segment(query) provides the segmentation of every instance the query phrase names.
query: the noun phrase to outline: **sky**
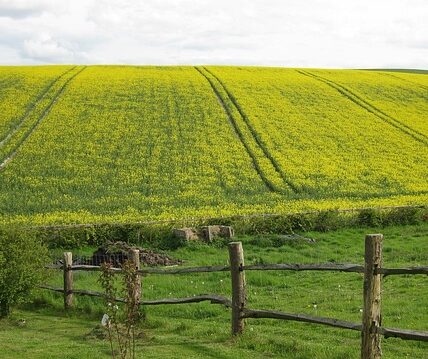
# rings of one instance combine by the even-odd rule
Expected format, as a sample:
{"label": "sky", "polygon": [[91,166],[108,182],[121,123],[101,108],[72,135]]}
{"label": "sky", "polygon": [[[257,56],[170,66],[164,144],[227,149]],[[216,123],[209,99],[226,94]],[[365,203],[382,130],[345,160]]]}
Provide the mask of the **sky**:
{"label": "sky", "polygon": [[428,0],[422,0],[244,0],[12,0],[0,0],[0,64],[8,65],[29,64],[172,64],[214,64],[280,66],[291,67],[358,68],[413,68],[428,69]]}

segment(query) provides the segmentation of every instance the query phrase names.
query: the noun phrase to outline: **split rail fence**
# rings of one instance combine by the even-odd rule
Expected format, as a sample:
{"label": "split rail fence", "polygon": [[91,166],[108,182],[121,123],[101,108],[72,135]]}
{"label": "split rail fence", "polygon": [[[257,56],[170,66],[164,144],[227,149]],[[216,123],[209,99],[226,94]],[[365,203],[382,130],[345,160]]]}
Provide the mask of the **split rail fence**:
{"label": "split rail fence", "polygon": [[[220,304],[231,308],[231,319],[232,335],[238,335],[244,331],[245,319],[252,318],[265,318],[296,321],[319,324],[361,332],[361,359],[376,359],[381,358],[381,336],[387,337],[397,337],[405,340],[428,341],[428,332],[381,327],[381,276],[411,274],[409,275],[421,274],[428,275],[428,266],[404,268],[382,268],[382,248],[383,234],[370,234],[365,237],[365,262],[364,266],[353,264],[267,264],[245,265],[243,248],[241,242],[235,242],[229,243],[229,266],[212,266],[164,269],[156,268],[140,268],[139,250],[131,250],[129,257],[135,263],[139,276],[135,294],[140,305],[182,304],[209,301],[213,304]],[[279,311],[252,309],[247,307],[245,272],[256,270],[326,271],[364,273],[363,294],[363,308],[362,323],[357,323],[331,318],[289,313]],[[150,275],[171,275],[191,273],[206,273],[209,272],[231,272],[232,296],[231,300],[219,295],[204,295],[182,298],[169,298],[154,300],[141,300],[141,276]],[[73,265],[72,252],[65,252],[62,266],[52,266],[48,268],[62,269],[64,274],[64,287],[59,289],[45,284],[41,288],[63,293],[65,309],[73,307],[73,294],[104,297],[104,293],[88,290],[73,289],[73,271],[100,271],[102,267],[91,265]],[[111,268],[115,272],[120,273],[122,268]],[[118,298],[118,302],[126,300]]]}

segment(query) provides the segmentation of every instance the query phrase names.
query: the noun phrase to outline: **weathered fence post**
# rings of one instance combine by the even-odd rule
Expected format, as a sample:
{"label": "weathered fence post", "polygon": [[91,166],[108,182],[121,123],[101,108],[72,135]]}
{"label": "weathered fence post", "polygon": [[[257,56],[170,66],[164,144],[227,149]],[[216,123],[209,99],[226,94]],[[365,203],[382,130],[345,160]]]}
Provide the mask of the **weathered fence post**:
{"label": "weathered fence post", "polygon": [[361,359],[377,359],[381,358],[381,337],[377,330],[381,325],[381,274],[375,274],[375,270],[382,267],[382,246],[383,234],[371,234],[366,236],[365,241],[365,258],[364,281],[364,305],[363,312],[362,335]]}
{"label": "weathered fence post", "polygon": [[242,333],[244,328],[244,320],[242,317],[242,313],[246,303],[246,291],[245,274],[242,268],[244,265],[244,256],[241,242],[231,242],[229,245],[229,252],[231,276],[232,288],[232,335],[236,335]]}
{"label": "weathered fence post", "polygon": [[67,309],[71,308],[73,305],[73,283],[72,260],[72,252],[65,252],[63,258],[63,262],[64,284],[64,308]]}
{"label": "weathered fence post", "polygon": [[[137,271],[140,270],[140,261],[139,250],[135,249],[131,249],[129,253],[129,257],[130,259],[133,263],[134,264]],[[134,295],[135,303],[140,303],[141,295],[141,279],[140,274],[137,274],[136,278],[135,289]]]}

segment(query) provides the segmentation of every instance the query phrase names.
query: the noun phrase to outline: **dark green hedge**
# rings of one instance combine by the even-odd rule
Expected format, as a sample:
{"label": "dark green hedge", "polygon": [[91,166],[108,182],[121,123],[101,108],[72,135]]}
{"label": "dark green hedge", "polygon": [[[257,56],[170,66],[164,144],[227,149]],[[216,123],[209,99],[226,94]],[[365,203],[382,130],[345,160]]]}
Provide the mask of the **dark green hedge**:
{"label": "dark green hedge", "polygon": [[351,211],[344,211],[334,210],[286,215],[251,216],[245,217],[240,216],[224,218],[214,218],[207,220],[196,220],[169,222],[150,224],[104,224],[84,226],[33,227],[29,229],[51,247],[72,248],[81,247],[87,245],[99,245],[109,240],[119,240],[131,243],[148,245],[164,249],[174,249],[184,244],[182,240],[175,238],[172,234],[173,228],[187,227],[197,227],[205,225],[216,224],[230,225],[234,227],[236,233],[241,235],[262,234],[284,234],[296,232],[315,231],[324,232],[347,227],[379,227],[393,225],[400,225],[415,224],[428,219],[428,207],[398,207],[385,209],[366,209]]}

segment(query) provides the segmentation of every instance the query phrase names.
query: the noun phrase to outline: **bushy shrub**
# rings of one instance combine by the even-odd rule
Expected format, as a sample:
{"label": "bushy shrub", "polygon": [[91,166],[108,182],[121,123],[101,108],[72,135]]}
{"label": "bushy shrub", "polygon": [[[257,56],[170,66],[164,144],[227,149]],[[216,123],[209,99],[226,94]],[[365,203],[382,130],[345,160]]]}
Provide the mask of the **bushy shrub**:
{"label": "bushy shrub", "polygon": [[0,318],[7,316],[10,312],[11,307],[27,300],[32,289],[43,280],[45,271],[43,266],[47,264],[48,254],[46,247],[33,235],[26,232],[22,232],[15,229],[0,229]]}
{"label": "bushy shrub", "polygon": [[363,209],[358,212],[357,219],[357,225],[362,226],[372,227],[376,227],[382,225],[383,221],[382,215],[381,211],[374,209]]}
{"label": "bushy shrub", "polygon": [[393,209],[386,214],[385,221],[386,226],[390,224],[393,225],[412,225],[420,223],[423,217],[422,211],[420,208],[410,207],[399,208]]}
{"label": "bushy shrub", "polygon": [[335,230],[341,227],[340,215],[338,211],[332,210],[326,210],[328,211],[323,211],[319,212],[315,220],[314,225],[314,230],[322,232],[326,232],[330,231]]}

